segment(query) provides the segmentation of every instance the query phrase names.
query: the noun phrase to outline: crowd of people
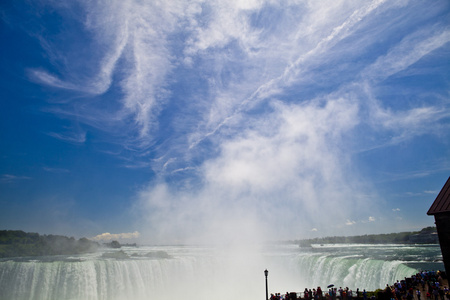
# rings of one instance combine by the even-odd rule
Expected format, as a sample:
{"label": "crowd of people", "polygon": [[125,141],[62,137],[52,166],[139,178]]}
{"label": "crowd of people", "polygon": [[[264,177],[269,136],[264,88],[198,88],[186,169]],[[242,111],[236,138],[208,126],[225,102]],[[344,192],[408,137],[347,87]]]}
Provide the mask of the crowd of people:
{"label": "crowd of people", "polygon": [[311,289],[305,288],[304,292],[300,293],[292,292],[288,292],[285,294],[278,293],[274,294],[271,294],[270,300],[292,300],[296,299],[313,300],[367,300],[367,293],[364,289],[362,292],[358,289],[355,291],[350,290],[347,286],[344,290],[341,286],[339,289],[330,286],[328,292],[323,292],[320,286],[316,289]]}
{"label": "crowd of people", "polygon": [[390,286],[388,283],[384,289],[369,293],[364,288],[361,292],[358,287],[355,292],[348,288],[336,287],[332,285],[328,286],[328,291],[324,292],[320,286],[313,290],[306,288],[302,293],[292,292],[286,292],[285,294],[277,293],[270,295],[270,300],[293,300],[297,299],[308,300],[450,300],[450,293],[445,272],[437,271],[423,271],[402,280],[396,282]]}
{"label": "crowd of people", "polygon": [[389,300],[391,299],[398,300],[411,300],[415,299],[420,300],[443,300],[450,299],[450,295],[448,287],[445,283],[446,276],[444,272],[436,271],[423,271],[401,281],[397,281],[394,285],[387,285],[383,292],[382,292],[378,298]]}

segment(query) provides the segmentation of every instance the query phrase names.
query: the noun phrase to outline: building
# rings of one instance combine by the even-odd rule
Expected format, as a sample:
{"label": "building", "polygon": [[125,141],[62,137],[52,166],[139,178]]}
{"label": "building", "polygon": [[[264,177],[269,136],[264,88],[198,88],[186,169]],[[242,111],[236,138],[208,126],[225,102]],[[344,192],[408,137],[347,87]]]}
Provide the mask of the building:
{"label": "building", "polygon": [[435,222],[439,238],[439,241],[443,258],[444,266],[446,270],[446,274],[450,274],[450,176],[447,181],[431,206],[427,214],[429,215],[433,215],[435,219]]}

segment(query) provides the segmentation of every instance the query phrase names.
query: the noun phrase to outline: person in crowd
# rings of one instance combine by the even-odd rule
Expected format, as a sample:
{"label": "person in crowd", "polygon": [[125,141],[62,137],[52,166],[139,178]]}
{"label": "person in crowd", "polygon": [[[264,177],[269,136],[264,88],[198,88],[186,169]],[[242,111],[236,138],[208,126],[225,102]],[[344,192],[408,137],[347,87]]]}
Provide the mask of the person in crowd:
{"label": "person in crowd", "polygon": [[322,290],[320,286],[318,286],[317,291],[318,298],[319,300],[323,300],[323,294]]}
{"label": "person in crowd", "polygon": [[432,291],[432,298],[435,300],[439,300],[439,288],[435,286]]}
{"label": "person in crowd", "polygon": [[450,299],[450,291],[447,286],[444,286],[444,294],[445,294],[447,299]]}
{"label": "person in crowd", "polygon": [[386,283],[386,286],[384,290],[385,294],[387,299],[391,299],[392,297],[392,293],[391,288],[388,283],[387,285]]}
{"label": "person in crowd", "polygon": [[412,290],[408,290],[407,294],[406,295],[406,299],[409,300],[413,300],[414,296],[414,293],[413,295]]}
{"label": "person in crowd", "polygon": [[333,288],[329,288],[328,292],[328,296],[327,299],[329,300],[333,300],[333,292],[334,292]]}
{"label": "person in crowd", "polygon": [[337,298],[337,288],[333,288],[333,286],[330,290],[330,296],[331,300],[336,300]]}

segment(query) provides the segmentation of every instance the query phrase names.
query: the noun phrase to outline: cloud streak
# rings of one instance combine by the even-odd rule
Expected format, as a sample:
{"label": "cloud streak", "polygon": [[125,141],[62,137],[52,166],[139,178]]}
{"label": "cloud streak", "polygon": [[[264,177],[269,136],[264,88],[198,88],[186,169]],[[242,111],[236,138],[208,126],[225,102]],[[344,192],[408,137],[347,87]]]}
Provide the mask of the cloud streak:
{"label": "cloud streak", "polygon": [[19,176],[11,174],[2,174],[0,177],[0,181],[4,183],[14,183],[19,182],[25,180],[29,180],[33,178],[26,176]]}

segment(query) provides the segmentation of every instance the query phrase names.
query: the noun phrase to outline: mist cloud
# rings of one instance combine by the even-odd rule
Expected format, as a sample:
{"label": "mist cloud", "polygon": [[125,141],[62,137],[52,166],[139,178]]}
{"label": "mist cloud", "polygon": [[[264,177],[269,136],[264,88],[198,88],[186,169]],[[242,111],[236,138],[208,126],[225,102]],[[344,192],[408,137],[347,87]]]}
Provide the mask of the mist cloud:
{"label": "mist cloud", "polygon": [[348,217],[367,213],[371,207],[369,200],[359,189],[357,180],[347,168],[349,157],[345,150],[343,136],[358,124],[358,107],[350,99],[331,99],[324,107],[315,102],[305,105],[286,105],[280,102],[273,102],[273,112],[264,120],[248,120],[247,128],[237,135],[218,141],[219,155],[204,162],[197,170],[199,185],[192,186],[188,184],[176,187],[164,182],[155,183],[141,193],[139,208],[144,207],[145,227],[159,230],[153,233],[152,240],[170,236],[182,241],[194,239],[211,242],[256,241],[267,239],[285,238],[299,235],[313,226],[320,226],[320,231],[329,232],[339,224],[348,224]]}

